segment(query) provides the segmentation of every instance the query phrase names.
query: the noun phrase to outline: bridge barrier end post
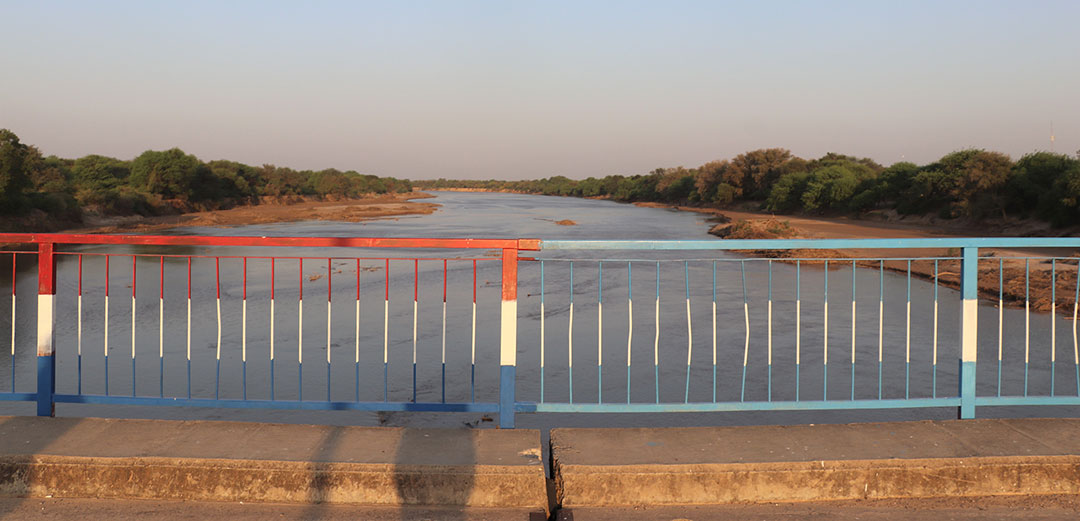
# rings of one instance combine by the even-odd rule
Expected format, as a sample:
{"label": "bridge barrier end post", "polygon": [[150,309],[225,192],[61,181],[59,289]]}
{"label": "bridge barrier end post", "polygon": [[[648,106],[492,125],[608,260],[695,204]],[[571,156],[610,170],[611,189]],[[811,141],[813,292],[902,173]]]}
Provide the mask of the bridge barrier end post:
{"label": "bridge barrier end post", "polygon": [[56,263],[53,243],[41,242],[38,249],[38,283],[37,336],[37,416],[55,416],[55,346],[54,329],[55,325]]}
{"label": "bridge barrier end post", "polygon": [[978,308],[978,247],[963,247],[962,252],[961,283],[962,302],[961,325],[961,354],[959,372],[959,394],[961,403],[958,413],[960,419],[975,419],[976,375],[977,352]]}
{"label": "bridge barrier end post", "polygon": [[499,428],[514,428],[516,371],[517,331],[517,292],[518,250],[513,248],[504,248],[502,252],[502,295],[501,308],[500,375]]}

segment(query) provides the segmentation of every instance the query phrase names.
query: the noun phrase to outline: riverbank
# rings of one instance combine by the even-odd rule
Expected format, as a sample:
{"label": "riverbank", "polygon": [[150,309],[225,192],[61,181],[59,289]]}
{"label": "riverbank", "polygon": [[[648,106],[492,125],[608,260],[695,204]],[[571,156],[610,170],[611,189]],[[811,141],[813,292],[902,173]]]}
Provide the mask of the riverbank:
{"label": "riverbank", "polygon": [[[997,228],[993,234],[985,227],[975,227],[961,223],[931,228],[925,224],[898,223],[841,218],[819,218],[800,216],[777,216],[770,213],[680,206],[654,203],[639,203],[644,207],[664,207],[713,215],[719,223],[710,228],[709,233],[723,238],[740,239],[797,238],[806,239],[865,238],[928,238],[1017,235],[1022,227],[1030,235],[1036,225],[1029,223],[1016,224],[1012,233],[1002,234],[1010,228]],[[1068,251],[1040,249],[1027,250],[980,248],[979,287],[980,296],[991,301],[1001,300],[1008,307],[1026,307],[1042,312],[1056,311],[1071,316],[1076,302],[1077,274],[1077,251]],[[753,255],[774,258],[803,259],[803,265],[821,267],[826,259],[891,258],[913,258],[910,263],[906,260],[852,260],[859,266],[872,269],[877,268],[906,274],[910,271],[912,277],[932,281],[936,279],[942,286],[956,289],[960,288],[960,269],[959,252],[954,249],[867,249],[863,250],[774,250],[754,251]],[[839,269],[851,262],[830,262],[830,269]],[[938,261],[917,259],[927,257],[947,258]],[[1051,260],[1047,256],[1057,256],[1057,261]]]}
{"label": "riverbank", "polygon": [[411,192],[377,195],[362,198],[330,201],[324,200],[305,200],[298,202],[273,202],[227,209],[187,213],[177,215],[153,216],[89,217],[83,226],[64,230],[69,233],[118,233],[155,231],[179,227],[225,227],[287,222],[318,221],[358,222],[367,220],[393,218],[410,215],[426,215],[434,212],[440,206],[434,203],[414,201],[435,197],[422,192]]}

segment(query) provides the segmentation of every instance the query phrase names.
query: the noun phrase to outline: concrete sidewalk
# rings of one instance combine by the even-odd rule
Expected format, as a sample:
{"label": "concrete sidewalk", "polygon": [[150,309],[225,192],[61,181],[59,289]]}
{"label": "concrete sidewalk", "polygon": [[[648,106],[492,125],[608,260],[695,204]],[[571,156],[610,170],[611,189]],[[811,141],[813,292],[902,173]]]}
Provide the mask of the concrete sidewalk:
{"label": "concrete sidewalk", "polygon": [[558,504],[564,507],[619,505],[678,505],[781,501],[812,501],[875,498],[1007,495],[1014,494],[1074,494],[1080,492],[1080,419],[1014,419],[1002,420],[930,421],[867,424],[649,429],[553,429],[550,439]]}
{"label": "concrete sidewalk", "polygon": [[377,427],[353,427],[197,421],[129,420],[74,418],[0,417],[0,495],[10,497],[66,497],[171,499],[218,501],[392,505],[445,505],[547,510],[548,495],[540,452],[540,436],[537,430],[408,429]]}

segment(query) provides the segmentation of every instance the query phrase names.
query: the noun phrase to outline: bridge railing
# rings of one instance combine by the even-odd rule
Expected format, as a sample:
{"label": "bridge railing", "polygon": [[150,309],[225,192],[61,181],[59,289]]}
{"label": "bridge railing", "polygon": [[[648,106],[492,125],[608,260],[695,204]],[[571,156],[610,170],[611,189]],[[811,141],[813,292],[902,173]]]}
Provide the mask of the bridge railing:
{"label": "bridge railing", "polygon": [[[9,310],[0,309],[0,329],[9,329],[9,373],[0,372],[0,400],[36,401],[38,414],[53,415],[56,403],[335,410],[476,412],[498,414],[503,427],[514,427],[514,412],[694,412],[756,410],[822,410],[957,407],[961,418],[974,418],[976,406],[1080,405],[1080,349],[1077,342],[1077,258],[1040,253],[1043,248],[1080,248],[1080,238],[626,241],[146,236],[0,234],[0,243],[22,245],[0,251],[0,264],[11,267]],[[36,307],[28,297],[36,283]],[[538,250],[535,260],[518,254]]]}

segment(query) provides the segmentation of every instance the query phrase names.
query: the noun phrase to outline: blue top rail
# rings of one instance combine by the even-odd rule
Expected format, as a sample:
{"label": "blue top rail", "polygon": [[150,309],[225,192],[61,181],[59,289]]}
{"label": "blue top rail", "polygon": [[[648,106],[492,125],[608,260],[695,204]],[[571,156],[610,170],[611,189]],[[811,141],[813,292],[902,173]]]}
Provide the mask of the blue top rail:
{"label": "blue top rail", "polygon": [[541,240],[540,250],[751,250],[774,249],[892,249],[901,248],[920,249],[943,248],[1080,248],[1080,237],[1004,237],[1000,238],[908,238],[886,239],[764,239],[744,240],[740,239],[718,240]]}

